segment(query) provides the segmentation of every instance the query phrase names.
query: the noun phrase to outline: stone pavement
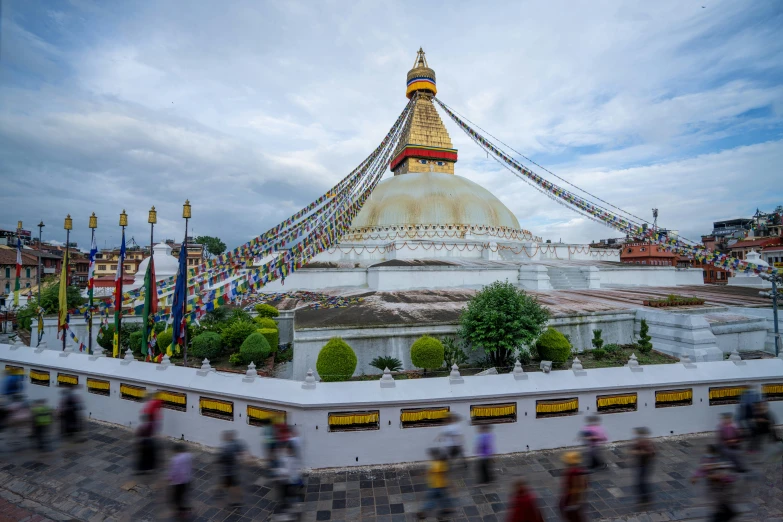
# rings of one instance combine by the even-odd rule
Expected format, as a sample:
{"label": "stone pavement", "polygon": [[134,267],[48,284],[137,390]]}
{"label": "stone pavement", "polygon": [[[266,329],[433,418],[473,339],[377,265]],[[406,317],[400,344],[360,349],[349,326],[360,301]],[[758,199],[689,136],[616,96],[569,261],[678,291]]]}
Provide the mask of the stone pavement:
{"label": "stone pavement", "polygon": [[[87,442],[60,444],[50,453],[42,456],[28,447],[29,440],[6,434],[0,444],[3,453],[0,468],[0,520],[38,520],[135,521],[170,520],[164,476],[139,477],[132,474],[133,440],[128,429],[95,422],[88,422]],[[605,453],[610,468],[590,476],[589,520],[648,522],[672,520],[703,520],[707,513],[702,485],[692,486],[688,480],[710,436],[704,434],[656,440],[657,460],[652,478],[655,501],[640,512],[633,496],[633,467],[623,445],[610,445]],[[426,490],[423,465],[396,465],[309,472],[307,476],[303,520],[359,520],[391,522],[414,520]],[[524,476],[536,489],[546,520],[559,520],[556,512],[561,469],[560,451],[542,451],[506,456],[495,460],[496,484],[489,486],[476,486],[471,473],[457,472],[454,492],[458,508],[454,521],[504,521],[509,484],[515,476]],[[214,452],[193,445],[195,479],[190,497],[196,521],[245,521],[270,519],[276,506],[275,491],[265,482],[258,464],[248,464],[244,471],[244,507],[232,510],[224,509],[225,501],[218,493]],[[755,473],[737,483],[743,516],[738,520],[783,522],[783,489],[780,454],[757,465]],[[257,439],[246,443],[259,444]]]}

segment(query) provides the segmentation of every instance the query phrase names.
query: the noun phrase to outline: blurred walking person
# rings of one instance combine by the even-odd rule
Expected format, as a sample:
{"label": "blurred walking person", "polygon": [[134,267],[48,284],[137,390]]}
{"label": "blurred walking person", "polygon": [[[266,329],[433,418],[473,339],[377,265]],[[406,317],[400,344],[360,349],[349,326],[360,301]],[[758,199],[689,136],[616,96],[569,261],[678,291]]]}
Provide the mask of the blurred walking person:
{"label": "blurred walking person", "polygon": [[649,438],[649,430],[645,427],[639,427],[634,430],[636,436],[632,444],[630,454],[635,457],[636,465],[636,486],[638,497],[639,504],[645,504],[650,502],[649,477],[656,452],[654,445]]}
{"label": "blurred walking person", "polygon": [[451,501],[448,490],[449,484],[448,474],[449,470],[449,462],[445,453],[441,448],[433,448],[429,450],[431,459],[427,471],[427,477],[428,489],[425,503],[418,515],[419,519],[424,520],[429,512],[437,510],[435,515],[439,518],[448,515],[452,512]]}
{"label": "blurred walking person", "polygon": [[135,433],[136,437],[137,461],[136,474],[146,474],[151,473],[157,470],[158,458],[158,442],[155,436],[155,428],[154,423],[149,415],[142,415],[142,421]]}
{"label": "blurred walking person", "polygon": [[493,481],[492,468],[492,460],[495,450],[494,434],[492,433],[491,424],[479,425],[479,431],[476,440],[476,455],[478,456],[477,465],[477,475],[479,484],[487,484]]}
{"label": "blurred walking person", "polygon": [[564,463],[568,466],[563,476],[562,487],[562,491],[559,506],[561,515],[566,522],[582,522],[586,520],[584,509],[587,483],[585,470],[581,466],[581,455],[576,451],[568,451],[563,457]]}
{"label": "blurred walking person", "polygon": [[543,518],[538,504],[538,500],[532,490],[527,484],[524,479],[519,478],[515,481],[512,488],[509,513],[507,518],[507,522],[543,522]]}
{"label": "blurred walking person", "polygon": [[160,433],[162,426],[162,417],[163,401],[159,399],[157,394],[153,393],[150,393],[146,396],[144,405],[141,412],[142,416],[147,416],[154,434]]}
{"label": "blurred walking person", "polygon": [[741,452],[741,435],[739,430],[733,421],[733,417],[730,412],[726,412],[721,415],[721,421],[718,427],[718,448],[722,456],[732,464],[737,472],[743,473],[747,471],[742,461]]}
{"label": "blurred walking person", "polygon": [[598,471],[608,468],[602,457],[602,449],[603,445],[608,439],[607,435],[601,424],[600,416],[592,415],[587,418],[587,423],[582,431],[582,435],[588,448],[589,462],[588,461],[589,472]]}
{"label": "blurred walking person", "polygon": [[242,460],[246,457],[247,452],[244,443],[236,437],[236,433],[232,430],[225,430],[222,435],[223,443],[220,449],[218,461],[221,471],[221,485],[226,496],[226,500],[229,507],[237,507],[241,506],[242,500],[242,493],[240,481]]}
{"label": "blurred walking person", "polygon": [[64,387],[62,391],[61,401],[58,410],[60,425],[61,435],[65,440],[69,440],[77,435],[81,430],[81,420],[82,404],[80,399],[71,387]]}
{"label": "blurred walking person", "polygon": [[31,416],[33,424],[33,432],[38,450],[44,452],[49,451],[49,431],[52,421],[52,413],[51,409],[47,404],[45,399],[37,399],[31,410]]}
{"label": "blurred walking person", "polygon": [[754,387],[748,387],[743,392],[740,398],[740,403],[738,407],[737,419],[741,432],[740,437],[751,440],[754,428],[754,413],[756,404],[762,399]]}
{"label": "blurred walking person", "polygon": [[711,522],[728,522],[737,516],[737,511],[733,506],[733,486],[736,480],[732,472],[732,467],[722,457],[718,447],[714,445],[708,445],[706,453],[702,458],[699,466],[691,478],[691,483],[695,484],[701,477],[706,480],[707,492],[712,505],[713,512],[710,518]]}
{"label": "blurred walking person", "polygon": [[287,514],[291,511],[294,504],[300,500],[300,492],[303,486],[301,471],[301,464],[296,454],[296,450],[293,445],[286,443],[279,447],[279,454],[277,458],[278,467],[275,471],[279,493],[280,504],[279,508],[282,514]]}
{"label": "blurred walking person", "polygon": [[447,425],[441,431],[437,437],[436,442],[440,443],[444,450],[447,458],[452,469],[456,468],[456,464],[458,459],[464,469],[467,465],[464,453],[464,439],[459,421],[460,417],[452,412],[449,416]]}
{"label": "blurred walking person", "polygon": [[769,410],[768,402],[764,401],[759,401],[754,405],[753,424],[753,433],[751,438],[750,451],[757,452],[764,449],[763,443],[766,439],[770,442],[780,442],[781,439],[777,432],[775,427],[776,423],[775,418]]}
{"label": "blurred walking person", "polygon": [[168,479],[171,490],[171,496],[175,517],[180,520],[186,520],[190,511],[188,507],[187,497],[192,477],[192,455],[188,450],[186,445],[182,443],[177,443],[174,447],[175,454],[170,461],[168,473]]}

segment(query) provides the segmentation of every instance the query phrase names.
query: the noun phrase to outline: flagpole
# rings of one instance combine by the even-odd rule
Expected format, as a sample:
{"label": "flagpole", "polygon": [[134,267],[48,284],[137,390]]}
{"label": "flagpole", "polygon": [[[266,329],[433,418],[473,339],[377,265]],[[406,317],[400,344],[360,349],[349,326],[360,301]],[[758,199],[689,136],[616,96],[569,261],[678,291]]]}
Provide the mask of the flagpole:
{"label": "flagpole", "polygon": [[184,338],[183,357],[183,365],[187,367],[187,302],[188,298],[187,281],[188,267],[187,258],[188,222],[191,217],[191,206],[187,198],[183,208],[183,217],[185,220],[185,238],[180,250],[180,255],[185,255],[185,270],[183,275],[185,278],[184,290],[183,311],[184,331],[183,340]]}
{"label": "flagpole", "polygon": [[[67,302],[67,289],[69,281],[69,242],[70,232],[72,228],[72,219],[68,213],[64,223],[64,228],[67,232],[66,241],[66,246],[64,258],[64,272],[61,273],[61,277],[65,277],[66,295],[66,304]],[[62,332],[62,351],[65,351],[66,345],[67,327],[63,325]]]}
{"label": "flagpole", "polygon": [[[119,342],[122,320],[122,295],[124,272],[124,258],[121,248],[120,257],[118,261],[119,265],[119,282],[117,288],[117,295],[115,298],[115,332],[114,332],[117,357],[119,357],[121,349]],[[121,214],[119,223],[122,229],[122,240],[124,244],[124,232],[127,225],[127,215],[124,209]]]}
{"label": "flagpole", "polygon": [[[39,253],[38,258],[37,277],[38,291],[37,289],[38,299],[38,309],[42,311],[41,300],[42,272],[41,254],[43,253],[42,246],[42,229],[45,225],[42,220],[38,223],[39,233],[39,241],[38,245]],[[43,313],[38,312],[38,316],[39,326],[38,331],[42,332]],[[41,336],[39,332],[38,337],[38,341],[36,347],[40,345]]]}
{"label": "flagpole", "polygon": [[15,278],[13,302],[13,306],[18,309],[19,305],[19,296],[21,289],[21,282],[20,284],[22,262],[21,255],[21,231],[23,227],[21,219],[17,224],[17,236],[16,255]]}
{"label": "flagpole", "polygon": [[95,230],[97,227],[97,217],[94,212],[93,212],[89,219],[89,227],[91,230],[91,257],[88,277],[89,277],[88,283],[89,287],[88,294],[89,319],[88,328],[88,354],[92,354],[92,339],[93,317],[94,276],[95,253],[92,251],[95,244]]}
{"label": "flagpole", "polygon": [[[153,263],[154,251],[153,247],[154,243],[154,226],[157,221],[157,213],[153,205],[148,214],[148,222],[150,225],[150,258],[147,271],[150,272],[149,268]],[[144,317],[142,320],[146,326],[142,329],[146,332],[143,337],[142,342],[141,353],[147,351],[148,357],[152,358],[152,354],[149,351],[149,339],[151,332],[147,330],[150,328],[149,321],[149,317]],[[157,299],[157,294],[145,296],[145,300],[151,303],[153,299]],[[151,286],[152,290],[156,288],[156,281],[152,279]],[[151,328],[154,329],[155,325],[153,320]]]}

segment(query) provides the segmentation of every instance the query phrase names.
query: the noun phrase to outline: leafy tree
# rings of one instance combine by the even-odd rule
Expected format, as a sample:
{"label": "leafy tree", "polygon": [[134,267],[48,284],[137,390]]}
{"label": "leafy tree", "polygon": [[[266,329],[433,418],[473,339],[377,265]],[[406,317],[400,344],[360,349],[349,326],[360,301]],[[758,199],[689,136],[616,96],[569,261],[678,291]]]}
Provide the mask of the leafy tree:
{"label": "leafy tree", "polygon": [[236,352],[247,338],[247,337],[256,332],[258,326],[253,322],[238,321],[231,324],[224,328],[222,334],[221,333],[223,347],[230,353]]}
{"label": "leafy tree", "polygon": [[390,371],[394,372],[402,370],[402,361],[394,357],[390,356],[378,356],[373,359],[369,364],[373,367],[383,371],[388,367]]}
{"label": "leafy tree", "polygon": [[316,368],[322,382],[330,382],[347,381],[353,374],[356,368],[357,362],[357,358],[355,353],[349,345],[339,337],[334,337],[329,340],[319,353],[316,363]]}
{"label": "leafy tree", "polygon": [[259,333],[253,333],[245,339],[240,348],[239,352],[242,358],[244,364],[250,364],[251,362],[262,365],[271,354],[271,349],[267,341],[263,335]]}
{"label": "leafy tree", "polygon": [[218,237],[208,236],[199,236],[194,239],[196,243],[204,245],[206,252],[211,256],[216,256],[222,254],[228,248]]}
{"label": "leafy tree", "polygon": [[549,318],[549,311],[540,305],[536,298],[515,287],[512,283],[496,281],[480,291],[470,300],[460,316],[460,337],[466,341],[473,350],[480,349],[484,351],[495,366],[501,367],[509,365],[511,355],[515,349],[521,349],[527,345],[531,345],[541,334]]}
{"label": "leafy tree", "polygon": [[541,360],[547,360],[561,363],[566,361],[569,357],[571,353],[571,345],[567,338],[560,332],[550,327],[538,338],[536,345],[536,349]]}
{"label": "leafy tree", "polygon": [[436,369],[442,366],[444,359],[444,348],[442,343],[438,339],[425,335],[418,339],[412,344],[410,352],[413,365],[419,368],[428,369]]}
{"label": "leafy tree", "polygon": [[642,353],[646,354],[651,352],[653,346],[651,342],[652,337],[649,334],[649,327],[645,319],[642,318],[640,328],[640,338],[638,343],[639,349]]}

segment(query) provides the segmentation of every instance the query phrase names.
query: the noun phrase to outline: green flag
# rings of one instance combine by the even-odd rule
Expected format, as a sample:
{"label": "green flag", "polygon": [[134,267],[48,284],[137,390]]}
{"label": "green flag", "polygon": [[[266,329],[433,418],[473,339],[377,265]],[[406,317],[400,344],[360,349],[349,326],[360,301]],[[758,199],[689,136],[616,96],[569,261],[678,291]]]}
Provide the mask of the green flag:
{"label": "green flag", "polygon": [[153,354],[148,354],[149,339],[155,325],[154,317],[157,311],[157,290],[155,282],[154,256],[150,256],[144,280],[145,297],[143,310],[142,333],[142,340],[141,353],[149,357]]}

